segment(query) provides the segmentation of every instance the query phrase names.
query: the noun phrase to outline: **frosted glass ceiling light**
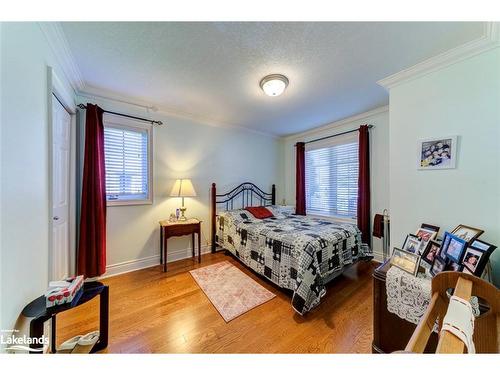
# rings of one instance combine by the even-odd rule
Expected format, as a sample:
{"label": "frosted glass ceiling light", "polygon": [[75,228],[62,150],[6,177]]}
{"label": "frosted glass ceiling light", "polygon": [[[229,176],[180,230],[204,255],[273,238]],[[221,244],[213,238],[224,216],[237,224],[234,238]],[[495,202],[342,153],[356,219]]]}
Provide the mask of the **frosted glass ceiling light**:
{"label": "frosted glass ceiling light", "polygon": [[266,95],[271,96],[278,96],[282,94],[288,85],[288,78],[283,75],[279,74],[273,74],[265,77],[260,81],[260,86]]}

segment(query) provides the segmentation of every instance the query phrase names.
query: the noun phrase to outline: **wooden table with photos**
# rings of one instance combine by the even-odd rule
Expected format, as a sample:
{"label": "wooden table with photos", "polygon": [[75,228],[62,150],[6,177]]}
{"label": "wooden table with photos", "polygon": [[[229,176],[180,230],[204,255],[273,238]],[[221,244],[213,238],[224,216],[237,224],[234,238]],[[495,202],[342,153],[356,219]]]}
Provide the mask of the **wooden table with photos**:
{"label": "wooden table with photos", "polygon": [[432,276],[445,270],[458,271],[482,277],[486,270],[488,277],[489,259],[496,246],[478,239],[484,232],[480,229],[461,224],[450,231],[445,231],[442,240],[437,240],[440,228],[434,225],[423,223],[415,233],[408,234],[401,248],[395,247],[391,258],[392,264],[414,275],[415,276],[421,266]]}
{"label": "wooden table with photos", "polygon": [[[480,277],[488,276],[488,260],[496,247],[477,238],[484,232],[482,230],[463,225],[458,226],[450,232],[445,231],[442,241],[438,241],[437,237],[440,228],[432,225],[424,224],[413,234],[408,234],[401,249],[394,247],[391,258],[374,271],[374,331],[373,352],[388,352],[404,349],[404,345],[427,309],[431,298],[431,278],[441,272],[447,270],[467,273]],[[482,309],[481,302],[475,296],[470,302],[476,314]],[[437,342],[437,335],[429,341],[429,345],[426,351],[433,351]],[[390,331],[398,330],[399,335],[391,335]]]}

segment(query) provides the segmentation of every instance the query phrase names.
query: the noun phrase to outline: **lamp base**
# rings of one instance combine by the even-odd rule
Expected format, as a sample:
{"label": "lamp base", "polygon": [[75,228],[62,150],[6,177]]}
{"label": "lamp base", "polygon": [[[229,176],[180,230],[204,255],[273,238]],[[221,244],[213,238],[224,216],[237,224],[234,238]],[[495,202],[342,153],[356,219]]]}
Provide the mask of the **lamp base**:
{"label": "lamp base", "polygon": [[180,209],[181,215],[178,220],[181,221],[185,221],[188,219],[185,216],[186,207],[181,207]]}

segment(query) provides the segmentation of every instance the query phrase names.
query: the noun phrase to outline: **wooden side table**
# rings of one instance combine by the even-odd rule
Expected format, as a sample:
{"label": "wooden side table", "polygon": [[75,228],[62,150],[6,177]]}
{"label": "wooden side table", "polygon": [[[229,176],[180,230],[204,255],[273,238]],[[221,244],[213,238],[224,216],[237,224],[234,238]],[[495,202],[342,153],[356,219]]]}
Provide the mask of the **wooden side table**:
{"label": "wooden side table", "polygon": [[168,238],[172,237],[188,235],[191,234],[192,238],[192,256],[195,257],[195,234],[197,234],[198,250],[198,262],[201,263],[201,225],[202,221],[195,219],[187,219],[189,220],[172,222],[168,220],[163,220],[159,221],[160,229],[160,260],[163,265],[163,271],[167,272],[167,246]]}
{"label": "wooden side table", "polygon": [[[373,332],[372,353],[390,353],[400,350],[404,350],[416,327],[416,325],[401,318],[395,314],[388,311],[387,306],[386,281],[386,276],[387,272],[391,266],[389,259],[373,271]],[[434,353],[437,346],[438,337],[436,333],[432,333],[425,351],[427,353]]]}
{"label": "wooden side table", "polygon": [[[21,314],[25,317],[31,319],[29,336],[32,338],[41,338],[44,330],[44,322],[51,319],[51,352],[56,354],[56,317],[58,313],[68,310],[81,305],[98,296],[100,297],[99,302],[99,339],[90,352],[93,353],[99,351],[107,347],[108,343],[109,321],[109,287],[97,281],[83,283],[82,293],[79,299],[70,303],[47,308],[44,295],[34,300],[24,308]],[[43,349],[43,344],[31,344],[29,348],[38,349]]]}

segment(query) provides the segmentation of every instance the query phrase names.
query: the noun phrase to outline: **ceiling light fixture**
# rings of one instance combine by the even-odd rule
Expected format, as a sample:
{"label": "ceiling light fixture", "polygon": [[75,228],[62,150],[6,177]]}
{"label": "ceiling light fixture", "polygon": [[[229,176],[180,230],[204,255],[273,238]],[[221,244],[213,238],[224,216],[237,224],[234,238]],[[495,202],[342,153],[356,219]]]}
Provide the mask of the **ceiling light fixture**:
{"label": "ceiling light fixture", "polygon": [[278,96],[282,94],[288,85],[289,81],[287,77],[283,75],[279,74],[272,74],[263,78],[260,82],[260,86],[266,95],[271,96]]}

